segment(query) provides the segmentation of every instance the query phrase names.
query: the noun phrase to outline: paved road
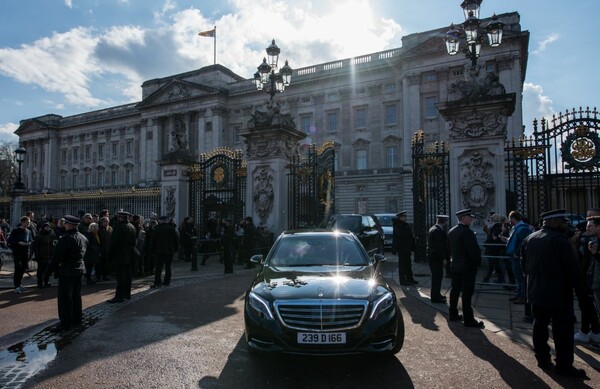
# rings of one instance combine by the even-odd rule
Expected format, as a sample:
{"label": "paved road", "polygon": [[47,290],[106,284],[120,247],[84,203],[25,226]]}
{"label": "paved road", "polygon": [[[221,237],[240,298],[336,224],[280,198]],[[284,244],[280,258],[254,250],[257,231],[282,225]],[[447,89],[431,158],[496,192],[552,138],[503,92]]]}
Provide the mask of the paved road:
{"label": "paved road", "polygon": [[[91,306],[86,312],[90,326],[79,334],[58,338],[46,334],[37,339],[37,345],[21,351],[21,359],[26,360],[32,355],[48,353],[48,360],[35,362],[49,367],[38,375],[27,380],[25,387],[48,388],[69,387],[130,388],[314,388],[469,387],[528,387],[532,388],[563,387],[598,387],[600,374],[579,359],[576,366],[586,368],[591,380],[581,382],[548,374],[537,367],[529,346],[492,331],[469,329],[455,323],[448,323],[446,314],[426,302],[412,289],[395,288],[401,303],[406,325],[406,341],[403,350],[394,358],[377,358],[366,356],[335,358],[277,357],[252,358],[246,351],[243,336],[243,294],[253,275],[248,271],[223,276],[216,266],[212,270],[201,268],[202,275],[176,280],[171,287],[155,291],[146,290],[141,279],[138,294],[129,302],[116,307],[103,303]],[[392,261],[384,270],[393,285],[397,285],[392,279],[395,265]],[[98,290],[91,299],[103,300],[109,296],[109,292]],[[10,299],[12,292],[0,293],[3,304]],[[46,350],[40,350],[39,344],[45,344]],[[8,306],[21,306],[29,301]],[[48,323],[37,323],[38,327]]]}

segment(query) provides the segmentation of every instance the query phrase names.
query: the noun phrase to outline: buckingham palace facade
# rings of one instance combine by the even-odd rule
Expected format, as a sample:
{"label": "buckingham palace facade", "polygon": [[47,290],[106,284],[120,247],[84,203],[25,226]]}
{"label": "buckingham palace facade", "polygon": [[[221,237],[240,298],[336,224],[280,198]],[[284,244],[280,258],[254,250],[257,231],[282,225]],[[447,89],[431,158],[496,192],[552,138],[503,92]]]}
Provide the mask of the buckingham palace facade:
{"label": "buckingham palace facade", "polygon": [[[445,28],[404,36],[400,48],[294,69],[291,84],[284,93],[276,96],[283,112],[291,114],[298,130],[308,134],[303,143],[321,144],[329,140],[335,143],[336,211],[364,213],[390,212],[411,208],[413,199],[411,141],[414,133],[422,128],[428,142],[448,139],[447,123],[438,112],[436,104],[447,100],[451,84],[464,79],[465,67],[470,62],[462,55],[448,56],[443,39]],[[217,148],[239,149],[246,153],[243,134],[255,110],[265,110],[270,96],[255,88],[253,80],[236,74],[224,66],[217,64],[180,74],[145,81],[142,85],[142,99],[138,102],[66,117],[50,114],[22,120],[16,133],[27,152],[23,168],[23,179],[29,194],[87,191],[116,188],[147,188],[161,186],[161,170],[157,162],[174,149],[187,148],[196,157]],[[522,93],[527,64],[529,33],[521,30],[519,14],[514,12],[498,15],[507,28],[503,44],[497,48],[484,47],[478,61],[482,72],[494,72],[509,93],[516,93],[516,107],[507,124],[507,138],[522,135]]]}

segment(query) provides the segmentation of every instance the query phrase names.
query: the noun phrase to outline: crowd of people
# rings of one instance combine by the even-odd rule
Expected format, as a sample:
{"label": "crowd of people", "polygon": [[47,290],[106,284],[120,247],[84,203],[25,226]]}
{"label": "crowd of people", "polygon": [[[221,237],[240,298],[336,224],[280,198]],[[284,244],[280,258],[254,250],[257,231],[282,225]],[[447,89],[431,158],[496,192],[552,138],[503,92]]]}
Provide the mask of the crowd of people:
{"label": "crowd of people", "polygon": [[202,257],[201,265],[205,265],[210,255],[217,254],[224,267],[224,273],[232,273],[235,261],[249,269],[255,265],[249,260],[252,255],[268,249],[270,239],[264,240],[268,233],[262,225],[255,226],[251,216],[236,223],[232,220],[211,218],[198,234],[193,218],[186,216],[178,227],[173,218],[153,214],[148,220],[121,210],[111,217],[108,210],[103,210],[97,214],[85,213],[80,217],[70,215],[54,220],[48,219],[43,215],[37,220],[33,212],[28,212],[12,230],[6,220],[0,220],[0,244],[12,251],[14,262],[13,280],[15,293],[20,294],[25,290],[20,286],[32,260],[37,263],[37,288],[50,287],[52,276],[58,280],[58,307],[60,324],[54,329],[59,332],[81,324],[81,284],[91,285],[114,278],[117,284],[114,297],[106,302],[111,304],[118,303],[131,298],[132,278],[153,275],[152,289],[170,285],[172,274],[172,260],[179,251],[183,260],[191,263],[191,271],[198,271],[197,257],[199,252]]}
{"label": "crowd of people", "polygon": [[[488,259],[488,269],[481,282],[501,284],[512,292],[511,303],[524,306],[524,321],[533,323],[533,344],[538,366],[544,369],[553,368],[557,374],[581,378],[586,376],[586,372],[573,366],[575,342],[596,344],[600,348],[600,328],[599,323],[600,301],[600,207],[587,210],[586,221],[572,227],[566,209],[551,210],[540,215],[541,222],[539,226],[532,225],[523,214],[512,210],[507,217],[492,212],[482,225],[486,236],[483,253],[471,225],[476,218],[468,208],[456,212],[457,225],[447,230],[449,215],[437,215],[435,225],[430,228],[427,238],[427,257],[431,271],[431,302],[449,305],[449,321],[460,321],[465,327],[484,328],[484,322],[475,319],[471,301],[475,287],[477,274],[483,258]],[[400,285],[413,286],[418,283],[412,279],[410,253],[414,247],[414,238],[406,220],[406,211],[401,211],[393,218],[394,234],[392,253],[398,253]],[[451,279],[449,303],[440,291],[445,263],[449,265],[446,272]],[[548,342],[551,325],[556,352],[556,364],[552,364]],[[581,312],[580,330],[576,332],[574,306],[576,300]],[[460,298],[462,315],[457,307]]]}

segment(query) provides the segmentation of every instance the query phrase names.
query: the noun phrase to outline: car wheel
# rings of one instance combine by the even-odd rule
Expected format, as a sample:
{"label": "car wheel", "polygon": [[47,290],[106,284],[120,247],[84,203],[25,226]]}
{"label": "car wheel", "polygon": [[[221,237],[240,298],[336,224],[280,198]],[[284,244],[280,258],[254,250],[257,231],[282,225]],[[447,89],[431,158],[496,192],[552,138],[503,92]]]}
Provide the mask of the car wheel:
{"label": "car wheel", "polygon": [[390,353],[392,354],[396,354],[402,349],[404,341],[405,335],[405,328],[401,310],[399,308],[398,310],[398,322],[396,334],[396,342],[393,348]]}

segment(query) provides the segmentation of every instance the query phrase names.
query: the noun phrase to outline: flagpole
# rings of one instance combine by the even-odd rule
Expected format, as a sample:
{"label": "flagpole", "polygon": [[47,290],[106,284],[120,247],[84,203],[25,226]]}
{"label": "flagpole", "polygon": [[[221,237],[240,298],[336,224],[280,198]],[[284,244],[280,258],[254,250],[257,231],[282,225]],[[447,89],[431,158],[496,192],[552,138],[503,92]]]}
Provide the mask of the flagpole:
{"label": "flagpole", "polygon": [[216,24],[214,27],[214,65],[216,65],[216,47],[217,35]]}

